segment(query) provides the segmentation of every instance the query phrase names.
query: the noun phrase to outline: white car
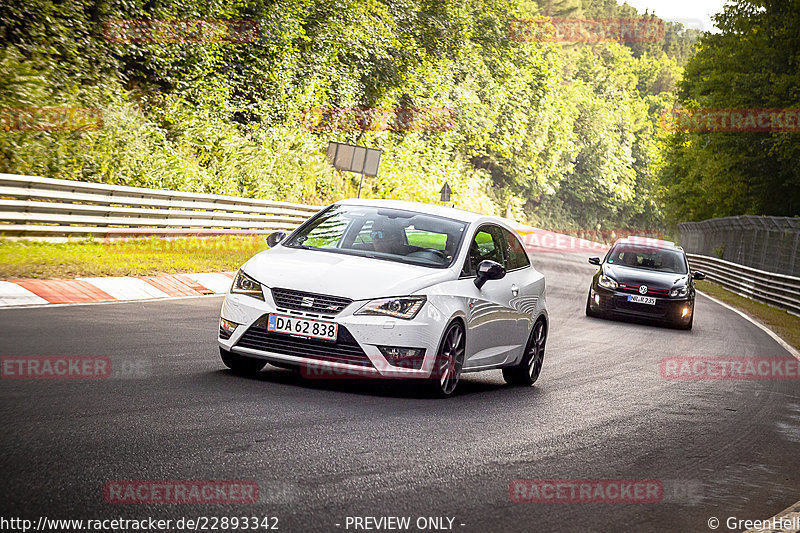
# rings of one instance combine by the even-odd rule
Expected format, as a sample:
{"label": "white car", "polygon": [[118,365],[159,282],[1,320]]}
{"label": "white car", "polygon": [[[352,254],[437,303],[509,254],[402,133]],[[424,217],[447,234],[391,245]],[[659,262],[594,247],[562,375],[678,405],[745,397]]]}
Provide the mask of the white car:
{"label": "white car", "polygon": [[517,233],[501,219],[429,204],[384,200],[345,200],[325,208],[289,235],[279,232],[267,237],[271,248],[250,258],[238,272],[222,306],[219,335],[220,354],[225,365],[237,372],[257,372],[267,364],[304,371],[308,374],[422,379],[438,396],[451,396],[462,373],[501,368],[508,384],[533,385],[541,371],[548,329],[544,276],[533,267]]}

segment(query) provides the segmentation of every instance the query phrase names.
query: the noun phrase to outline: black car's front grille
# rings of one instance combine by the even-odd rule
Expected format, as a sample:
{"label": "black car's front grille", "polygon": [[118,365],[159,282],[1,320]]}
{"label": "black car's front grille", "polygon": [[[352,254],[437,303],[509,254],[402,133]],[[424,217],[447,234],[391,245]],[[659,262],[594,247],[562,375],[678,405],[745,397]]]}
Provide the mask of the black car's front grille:
{"label": "black car's front grille", "polygon": [[305,292],[287,289],[273,288],[272,293],[274,299],[277,307],[281,309],[288,309],[319,313],[323,315],[336,315],[351,303],[351,299],[339,297]]}
{"label": "black car's front grille", "polygon": [[251,325],[235,345],[240,347],[315,360],[371,367],[372,363],[350,332],[342,325],[338,326],[337,340],[334,342],[311,338],[298,337],[286,334],[270,332],[266,329],[268,315],[264,315]]}
{"label": "black car's front grille", "polygon": [[[641,285],[627,284],[619,284],[619,290],[624,292],[639,293],[639,289]],[[646,295],[655,296],[665,296],[669,293],[669,289],[663,289],[648,287]]]}

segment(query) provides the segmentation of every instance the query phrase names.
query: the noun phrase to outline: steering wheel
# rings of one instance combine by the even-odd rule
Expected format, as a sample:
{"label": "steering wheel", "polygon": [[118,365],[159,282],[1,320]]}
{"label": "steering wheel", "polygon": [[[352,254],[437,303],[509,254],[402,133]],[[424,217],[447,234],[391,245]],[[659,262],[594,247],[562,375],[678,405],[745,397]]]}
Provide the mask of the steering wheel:
{"label": "steering wheel", "polygon": [[445,253],[444,251],[438,249],[432,248],[425,248],[421,251],[424,251],[431,252],[437,255],[441,258],[443,262],[447,261],[448,257]]}
{"label": "steering wheel", "polygon": [[424,248],[413,252],[408,256],[415,256],[418,254],[434,254],[442,263],[446,263],[449,257],[441,250],[433,248]]}

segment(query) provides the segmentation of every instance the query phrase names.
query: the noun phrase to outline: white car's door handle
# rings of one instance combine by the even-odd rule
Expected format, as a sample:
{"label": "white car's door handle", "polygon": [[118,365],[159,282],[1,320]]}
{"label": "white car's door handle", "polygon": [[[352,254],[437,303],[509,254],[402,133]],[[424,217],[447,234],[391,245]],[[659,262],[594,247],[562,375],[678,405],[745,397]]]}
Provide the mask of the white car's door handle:
{"label": "white car's door handle", "polygon": [[513,296],[518,296],[519,292],[519,287],[516,285],[512,285],[511,287],[511,291]]}

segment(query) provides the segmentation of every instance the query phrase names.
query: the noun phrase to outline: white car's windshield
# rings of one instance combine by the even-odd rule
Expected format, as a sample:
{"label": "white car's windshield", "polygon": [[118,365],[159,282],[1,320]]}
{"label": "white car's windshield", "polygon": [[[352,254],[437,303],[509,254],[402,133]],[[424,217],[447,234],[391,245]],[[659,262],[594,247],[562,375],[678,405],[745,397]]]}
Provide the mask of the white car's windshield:
{"label": "white car's windshield", "polygon": [[653,248],[645,246],[619,245],[611,250],[607,259],[608,264],[672,273],[683,274],[688,273],[686,262],[682,253],[676,250]]}
{"label": "white car's windshield", "polygon": [[394,209],[363,206],[334,205],[315,217],[286,242],[285,246],[364,256],[444,269],[452,264],[466,229],[466,223],[442,217]]}

